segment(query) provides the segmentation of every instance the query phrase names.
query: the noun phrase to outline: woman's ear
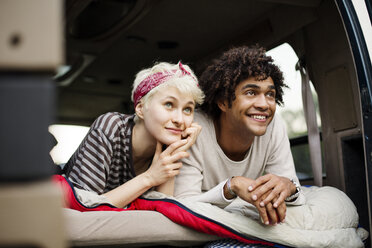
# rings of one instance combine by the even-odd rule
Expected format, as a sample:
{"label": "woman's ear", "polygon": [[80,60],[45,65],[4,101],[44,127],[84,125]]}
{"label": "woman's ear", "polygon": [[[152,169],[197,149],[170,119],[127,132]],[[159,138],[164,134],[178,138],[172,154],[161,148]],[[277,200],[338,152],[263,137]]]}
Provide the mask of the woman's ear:
{"label": "woman's ear", "polygon": [[144,105],[141,100],[136,106],[135,109],[136,114],[139,118],[143,120],[144,118],[143,111]]}
{"label": "woman's ear", "polygon": [[227,100],[218,100],[217,103],[218,106],[222,112],[226,112],[227,107],[228,105]]}

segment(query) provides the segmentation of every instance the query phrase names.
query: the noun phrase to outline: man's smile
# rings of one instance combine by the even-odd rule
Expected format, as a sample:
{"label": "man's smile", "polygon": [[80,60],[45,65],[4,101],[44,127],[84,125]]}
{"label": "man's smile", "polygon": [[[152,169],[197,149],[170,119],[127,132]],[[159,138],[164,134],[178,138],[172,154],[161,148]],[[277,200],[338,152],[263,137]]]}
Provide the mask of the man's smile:
{"label": "man's smile", "polygon": [[247,114],[248,117],[253,119],[257,121],[266,121],[269,117],[269,115],[267,114]]}

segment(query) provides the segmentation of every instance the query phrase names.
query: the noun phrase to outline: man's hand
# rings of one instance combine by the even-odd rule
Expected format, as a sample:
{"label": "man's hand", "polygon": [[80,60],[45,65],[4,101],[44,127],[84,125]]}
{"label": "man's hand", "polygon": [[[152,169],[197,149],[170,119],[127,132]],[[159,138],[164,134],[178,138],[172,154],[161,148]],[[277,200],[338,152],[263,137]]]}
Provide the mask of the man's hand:
{"label": "man's hand", "polygon": [[[271,191],[267,191],[258,198],[261,201],[253,200],[252,198],[253,194],[247,189],[256,181],[245,177],[241,177],[240,176],[232,178],[231,183],[231,189],[242,199],[250,203],[256,207],[261,217],[262,222],[267,225],[271,224],[275,225],[276,224],[284,221],[286,213],[286,206],[284,202],[276,207],[274,207],[272,202],[268,202],[268,203],[264,205],[260,204],[260,202],[267,198],[271,193]],[[277,199],[275,198],[273,202],[277,202]],[[261,186],[257,186],[257,189],[260,189]]]}
{"label": "man's hand", "polygon": [[257,201],[263,207],[269,203],[273,202],[273,207],[276,208],[282,204],[283,204],[286,198],[296,192],[296,186],[287,178],[278,176],[271,174],[266,175],[262,176],[255,180],[248,188],[249,192],[251,192],[253,201]]}

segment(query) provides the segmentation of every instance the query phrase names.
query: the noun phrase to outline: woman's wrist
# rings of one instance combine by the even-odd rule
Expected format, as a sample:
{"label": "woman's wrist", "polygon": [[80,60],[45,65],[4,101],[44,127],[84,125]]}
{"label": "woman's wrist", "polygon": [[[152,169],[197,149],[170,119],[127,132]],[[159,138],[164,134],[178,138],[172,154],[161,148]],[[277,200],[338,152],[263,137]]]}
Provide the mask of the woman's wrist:
{"label": "woman's wrist", "polygon": [[155,184],[155,182],[151,176],[148,172],[148,171],[145,172],[137,176],[138,177],[142,180],[141,181],[146,188],[151,188],[158,185]]}

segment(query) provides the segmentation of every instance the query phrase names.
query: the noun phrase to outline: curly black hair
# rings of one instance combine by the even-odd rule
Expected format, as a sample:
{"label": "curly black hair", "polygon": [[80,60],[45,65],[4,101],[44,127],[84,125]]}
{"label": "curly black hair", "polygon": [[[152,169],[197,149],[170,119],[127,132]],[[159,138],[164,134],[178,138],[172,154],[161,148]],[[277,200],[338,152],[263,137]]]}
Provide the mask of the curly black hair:
{"label": "curly black hair", "polygon": [[218,118],[221,112],[217,104],[219,100],[227,100],[230,108],[235,98],[235,89],[240,82],[254,76],[256,80],[264,80],[271,76],[272,80],[273,80],[276,92],[276,102],[279,106],[283,104],[283,87],[289,87],[283,82],[284,80],[283,75],[278,66],[274,65],[271,57],[266,55],[266,50],[263,48],[256,45],[251,47],[244,46],[230,49],[212,62],[201,75],[199,79],[199,84],[205,95],[205,99],[204,103],[201,107],[201,109],[213,118]]}

